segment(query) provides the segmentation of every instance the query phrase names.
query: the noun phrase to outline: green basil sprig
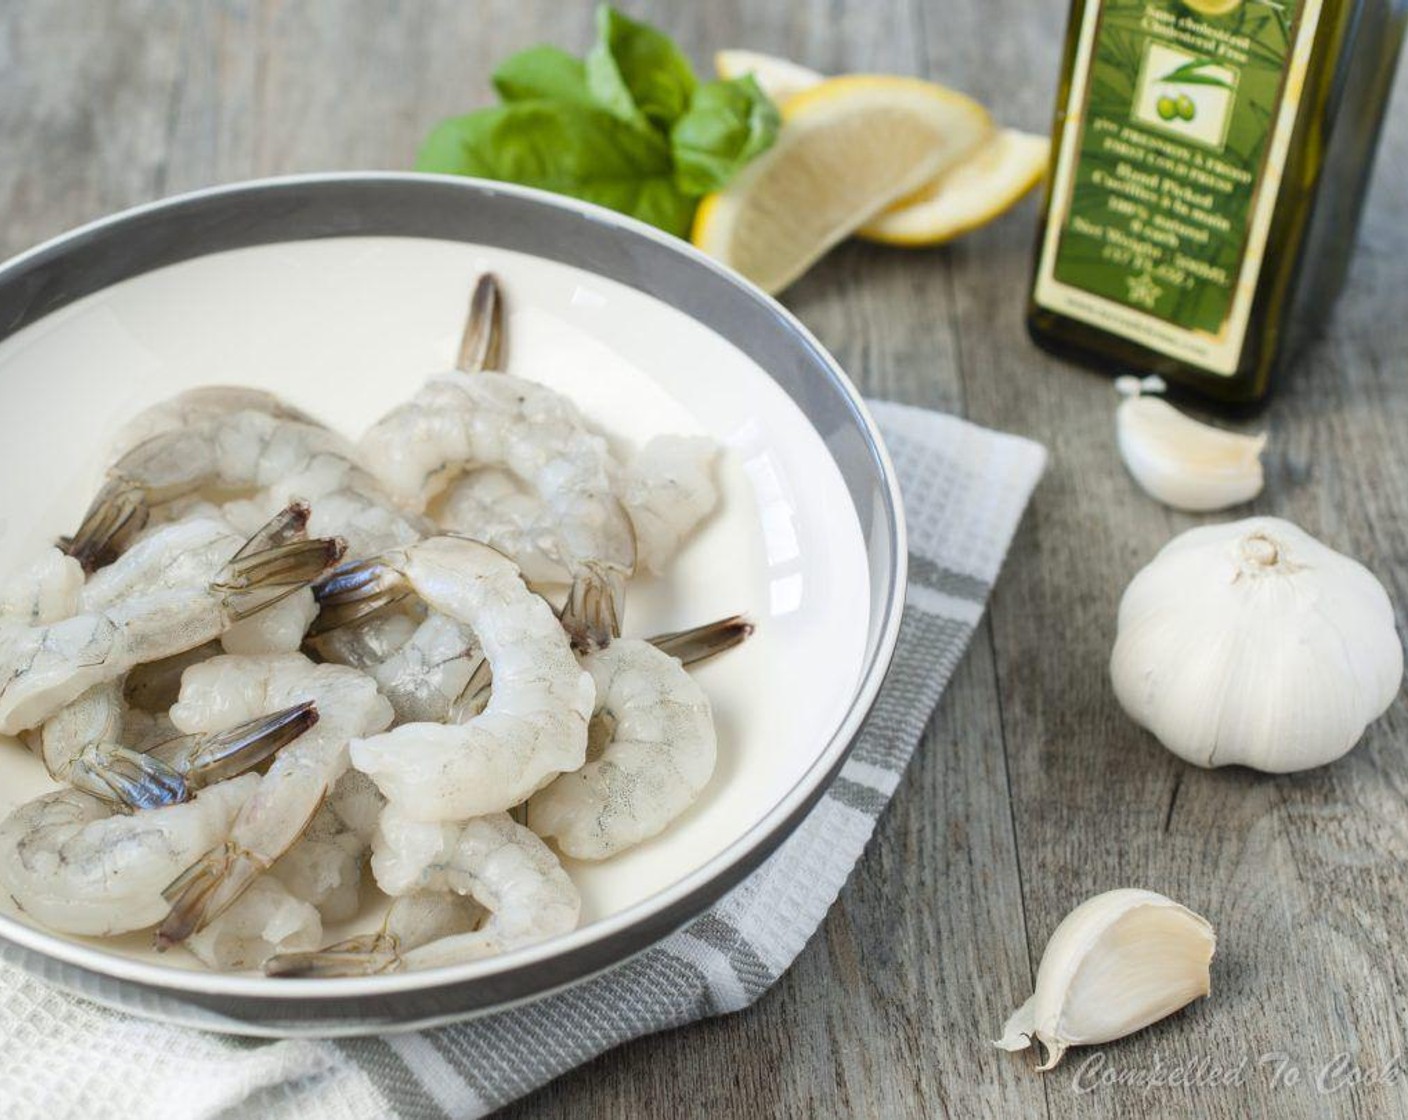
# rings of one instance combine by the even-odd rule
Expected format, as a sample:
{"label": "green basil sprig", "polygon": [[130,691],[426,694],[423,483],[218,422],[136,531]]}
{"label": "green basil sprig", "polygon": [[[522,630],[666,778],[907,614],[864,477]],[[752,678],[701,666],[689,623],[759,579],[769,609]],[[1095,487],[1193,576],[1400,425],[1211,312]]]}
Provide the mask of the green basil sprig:
{"label": "green basil sprig", "polygon": [[779,112],[751,77],[699,83],[687,58],[667,36],[604,5],[597,12],[597,41],[583,60],[552,46],[531,47],[508,58],[494,71],[493,84],[502,104],[441,122],[430,133],[417,156],[416,169],[509,181],[562,193],[630,214],[679,236],[687,236],[700,196],[721,189],[743,166],[773,144],[780,124]]}

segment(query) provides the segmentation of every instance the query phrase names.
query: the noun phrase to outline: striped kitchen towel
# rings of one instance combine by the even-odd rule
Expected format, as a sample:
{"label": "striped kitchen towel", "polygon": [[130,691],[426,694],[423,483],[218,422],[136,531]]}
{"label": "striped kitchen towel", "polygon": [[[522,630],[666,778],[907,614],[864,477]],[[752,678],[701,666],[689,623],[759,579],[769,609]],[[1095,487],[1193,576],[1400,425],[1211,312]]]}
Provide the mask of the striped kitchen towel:
{"label": "striped kitchen towel", "polygon": [[10,1118],[260,1118],[457,1118],[481,1116],[624,1041],[748,1006],[778,979],[819,926],[861,855],[971,635],[1046,458],[1041,446],[940,414],[883,402],[871,406],[890,448],[903,490],[909,530],[910,586],[894,663],[851,757],[818,806],[761,868],[701,918],[619,968],[537,1002],[447,1028],[368,1039],[263,1041],[217,1036],[150,1022],[81,1001],[11,968],[0,969],[0,1114]]}

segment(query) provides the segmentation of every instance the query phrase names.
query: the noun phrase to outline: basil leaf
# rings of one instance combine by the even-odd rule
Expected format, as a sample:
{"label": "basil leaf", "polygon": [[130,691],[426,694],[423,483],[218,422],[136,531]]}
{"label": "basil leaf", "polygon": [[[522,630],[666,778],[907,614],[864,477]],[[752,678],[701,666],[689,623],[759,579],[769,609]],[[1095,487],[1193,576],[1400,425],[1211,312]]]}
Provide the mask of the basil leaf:
{"label": "basil leaf", "polygon": [[569,101],[521,101],[443,121],[430,134],[417,157],[416,170],[474,176],[517,183],[565,194],[632,215],[678,236],[687,236],[696,203],[676,187],[669,144],[657,132],[640,129],[598,108]]}
{"label": "basil leaf", "polygon": [[676,168],[676,181],[685,193],[699,195],[718,190],[725,186],[744,165],[773,144],[780,126],[780,115],[776,107],[763,92],[751,74],[738,79],[712,81],[696,87],[687,112],[674,123],[670,135]]}
{"label": "basil leaf", "polygon": [[649,26],[631,20],[604,4],[597,11],[598,40],[586,57],[586,83],[595,100],[618,117],[642,127],[652,127],[664,133],[686,110],[697,83],[690,62],[668,37]]}
{"label": "basil leaf", "polygon": [[506,59],[495,71],[492,77],[494,87],[505,103],[539,99],[572,101],[588,103],[592,100],[587,87],[584,63],[567,52],[551,46],[543,45],[523,50]]}

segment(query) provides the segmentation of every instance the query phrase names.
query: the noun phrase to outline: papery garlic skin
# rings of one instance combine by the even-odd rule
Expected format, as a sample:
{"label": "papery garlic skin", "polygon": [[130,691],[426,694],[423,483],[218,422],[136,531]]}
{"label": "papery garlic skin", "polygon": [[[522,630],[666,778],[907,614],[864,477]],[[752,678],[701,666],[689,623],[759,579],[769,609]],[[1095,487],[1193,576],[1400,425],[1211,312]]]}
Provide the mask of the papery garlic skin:
{"label": "papery garlic skin", "polygon": [[1076,907],[1057,927],[1045,949],[1038,970],[1034,994],[1008,1020],[996,1045],[1007,1050],[1021,1050],[1040,1040],[1048,1055],[1040,1070],[1050,1070],[1060,1062],[1068,1046],[1104,1043],[1131,1034],[1210,993],[1210,965],[1217,945],[1213,928],[1207,920],[1160,894],[1146,890],[1122,889],[1099,894]]}
{"label": "papery garlic skin", "polygon": [[1116,695],[1127,713],[1179,756],[1203,768],[1239,764],[1274,773],[1298,771],[1327,763],[1347,753],[1396,697],[1403,677],[1403,651],[1388,595],[1376,577],[1357,562],[1327,547],[1288,521],[1263,517],[1193,529],[1175,538],[1132,580],[1120,603],[1117,638],[1109,667]]}
{"label": "papery garlic skin", "polygon": [[1132,476],[1149,495],[1173,508],[1193,512],[1210,512],[1245,503],[1261,492],[1265,481],[1260,457],[1266,443],[1266,434],[1247,436],[1206,425],[1184,414],[1157,396],[1145,395],[1148,387],[1131,378],[1120,378],[1117,385],[1127,396],[1116,412],[1117,441],[1121,455]]}

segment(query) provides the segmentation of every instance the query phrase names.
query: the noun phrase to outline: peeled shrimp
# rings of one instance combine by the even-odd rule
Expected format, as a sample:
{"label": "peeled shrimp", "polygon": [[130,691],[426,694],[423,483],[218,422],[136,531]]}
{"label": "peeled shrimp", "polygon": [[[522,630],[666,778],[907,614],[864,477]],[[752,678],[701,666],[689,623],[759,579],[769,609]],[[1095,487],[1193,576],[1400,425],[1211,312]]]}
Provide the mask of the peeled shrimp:
{"label": "peeled shrimp", "polygon": [[476,527],[471,534],[513,556],[527,538],[573,576],[579,599],[592,608],[584,616],[590,629],[588,640],[603,641],[610,627],[619,625],[625,581],[636,567],[636,546],[631,522],[612,489],[610,456],[605,440],[587,429],[574,403],[546,386],[483,367],[496,356],[495,330],[484,323],[496,321],[500,299],[496,281],[485,275],[476,288],[458,370],[431,377],[410,401],[396,408],[370,428],[359,445],[364,460],[397,499],[420,510],[459,473],[488,467],[509,473],[530,489],[542,503],[539,515],[509,539],[498,539]]}
{"label": "peeled shrimp", "polygon": [[[606,859],[660,832],[695,800],[713,775],[718,750],[710,702],[677,657],[648,641],[620,639],[581,658],[597,686],[590,736],[599,753],[576,772],[564,774],[528,799],[527,824],[540,836],[554,838],[564,854],[590,860]],[[753,628],[741,619],[735,618],[655,640],[690,662],[704,659],[741,642]]]}
{"label": "peeled shrimp", "polygon": [[111,461],[119,460],[128,452],[155,436],[217,420],[232,413],[248,411],[259,412],[277,419],[288,420],[317,427],[322,426],[318,420],[270,392],[249,387],[216,385],[193,388],[162,401],[144,410],[125,423],[114,437],[110,451]]}
{"label": "peeled shrimp", "polygon": [[[205,964],[216,969],[256,969],[275,955],[316,949],[322,942],[323,921],[346,921],[359,910],[362,871],[382,801],[365,775],[346,773],[317,813],[305,834],[264,875],[258,876],[231,906],[182,944]],[[369,816],[359,801],[369,794],[372,800]],[[342,817],[346,812],[356,824],[350,824]]]}
{"label": "peeled shrimp", "polygon": [[[253,537],[230,526],[217,510],[153,528],[135,537],[130,548],[110,564],[93,573],[82,590],[82,608],[89,611],[100,610],[137,595],[192,586],[212,580],[232,555],[243,550],[263,550],[306,539],[311,510],[305,503],[296,502],[280,510],[272,519],[254,527]],[[229,625],[219,637],[229,652],[289,652],[297,650],[317,608],[310,589],[303,588],[249,617]]]}
{"label": "peeled shrimp", "polygon": [[562,562],[553,537],[541,535],[537,527],[544,517],[544,501],[507,471],[485,468],[467,473],[455,480],[446,490],[437,510],[436,522],[445,531],[489,542],[511,557],[520,567],[525,578],[532,583],[556,583],[570,581],[571,577]]}
{"label": "peeled shrimp", "polygon": [[[627,466],[613,465],[614,488],[633,526],[636,540],[637,568],[657,573],[662,572],[686,539],[717,505],[718,493],[713,474],[719,448],[713,441],[703,437],[664,435],[650,440]],[[531,582],[562,582],[571,578],[549,540],[534,530],[544,514],[541,500],[506,472],[487,468],[464,475],[450,486],[438,507],[437,522],[444,530],[488,541],[510,554]]]}
{"label": "peeled shrimp", "polygon": [[425,956],[435,956],[441,941],[474,931],[485,916],[484,908],[472,899],[447,892],[421,892],[394,899],[379,930],[310,951],[283,953],[264,962],[266,975],[281,977],[322,978],[381,974],[428,966]]}
{"label": "peeled shrimp", "polygon": [[459,724],[410,723],[373,738],[357,739],[350,748],[354,767],[370,775],[394,807],[415,820],[454,821],[513,807],[560,772],[577,769],[584,761],[594,686],[575,660],[565,633],[548,604],[526,588],[515,565],[489,546],[460,538],[434,537],[376,560],[343,566],[319,588],[323,622],[332,625],[351,620],[410,588],[432,609],[474,629],[496,682],[486,710]]}
{"label": "peeled shrimp", "polygon": [[401,514],[369,474],[355,463],[355,453],[346,440],[324,428],[245,409],[191,425],[162,432],[133,447],[110,468],[107,481],[65,550],[91,572],[127,548],[158,506],[198,492],[216,492],[242,501],[228,501],[221,511],[244,528],[297,497],[314,504],[309,531],[315,535],[342,535],[357,555],[417,539],[421,527]]}
{"label": "peeled shrimp", "polygon": [[51,777],[123,809],[146,809],[188,800],[195,790],[253,768],[316,724],[319,715],[311,703],[295,705],[218,732],[179,736],[140,751],[134,736],[128,737],[128,708],[121,680],[95,685],[44,723],[38,734],[40,754]]}
{"label": "peeled shrimp", "polygon": [[503,812],[476,818],[462,824],[430,824],[409,820],[392,808],[382,814],[371,863],[379,887],[394,896],[425,892],[448,891],[469,897],[489,911],[487,920],[475,930],[437,943],[433,953],[423,949],[416,963],[427,966],[479,959],[571,931],[577,926],[580,910],[579,892],[553,853],[539,837]]}
{"label": "peeled shrimp", "polygon": [[399,723],[447,721],[456,701],[468,686],[484,659],[477,639],[469,626],[442,614],[431,612],[407,641],[385,660],[372,669],[372,675],[395,709]]}
{"label": "peeled shrimp", "polygon": [[0,588],[0,625],[7,621],[32,626],[44,625],[69,617],[80,609],[85,574],[78,562],[55,547],[46,550],[39,559]]}
{"label": "peeled shrimp", "polygon": [[[426,613],[422,604],[410,597],[408,597],[346,625],[329,625],[326,617],[315,624],[307,640],[322,659],[370,673],[380,664],[387,660],[413,636]],[[341,573],[333,573],[332,580],[336,581]]]}
{"label": "peeled shrimp", "polygon": [[[342,555],[342,544],[334,540],[293,541],[270,548],[257,548],[259,534],[210,578],[171,587],[164,577],[154,586],[126,596],[101,587],[92,593],[99,606],[86,606],[82,613],[49,624],[32,626],[10,619],[0,621],[0,732],[12,734],[38,725],[93,686],[117,679],[139,664],[159,660],[211,641],[232,625],[307,586]],[[167,537],[157,533],[148,539],[154,550]],[[170,527],[178,538],[189,526]],[[161,570],[168,574],[179,562]]]}
{"label": "peeled shrimp", "polygon": [[174,724],[186,733],[213,732],[266,710],[312,701],[322,716],[315,727],[277,755],[258,789],[238,815],[225,842],[202,855],[166,888],[171,908],[157,935],[158,948],[179,942],[217,917],[304,834],[327,794],[348,767],[347,741],[385,729],[392,717],[391,708],[368,676],[343,666],[317,665],[298,653],[263,657],[224,656],[193,666],[184,674],[180,698],[170,712]]}
{"label": "peeled shrimp", "polygon": [[105,936],[142,928],[160,920],[168,909],[162,891],[172,878],[210,847],[224,840],[238,811],[261,782],[256,775],[246,775],[206,788],[189,802],[127,815],[113,815],[111,806],[80,791],[68,789],[46,794],[19,807],[0,826],[0,885],[25,912],[52,929],[66,933]]}
{"label": "peeled shrimp", "polygon": [[634,526],[639,567],[658,574],[663,570],[688,537],[711,512],[718,503],[718,489],[713,475],[719,447],[712,440],[697,436],[661,435],[649,441],[617,477],[617,490]]}
{"label": "peeled shrimp", "polygon": [[298,897],[276,878],[267,875],[261,877],[228,909],[202,930],[186,939],[184,946],[210,968],[220,970],[257,969],[274,955],[315,948],[322,941],[322,920],[317,908]]}
{"label": "peeled shrimp", "polygon": [[[658,573],[693,529],[713,509],[718,497],[712,474],[717,447],[704,437],[663,436],[650,441],[628,467],[621,468],[602,444],[603,465],[633,530],[634,546],[626,573],[638,566]],[[551,491],[521,472],[481,464],[453,483],[440,507],[439,522],[443,528],[494,544],[518,562],[529,580],[543,582],[575,577],[570,547],[566,552],[552,526]],[[467,374],[505,370],[502,295],[495,279],[487,274],[477,283],[456,369]],[[619,570],[626,545],[616,537],[620,527],[597,553]],[[570,403],[559,397],[561,410],[581,429],[586,425]],[[577,559],[593,555],[591,547],[576,553]],[[612,547],[621,551],[615,558],[609,554]],[[599,631],[594,640],[605,641]]]}
{"label": "peeled shrimp", "polygon": [[390,611],[315,635],[313,645],[326,659],[358,668],[372,676],[395,710],[395,724],[422,722],[445,722],[484,660],[472,628],[434,611],[418,621],[407,613]]}
{"label": "peeled shrimp", "polygon": [[300,839],[273,865],[268,876],[278,879],[292,896],[315,907],[325,921],[345,921],[355,916],[360,906],[362,872],[385,800],[366,775],[350,770],[342,775]]}

